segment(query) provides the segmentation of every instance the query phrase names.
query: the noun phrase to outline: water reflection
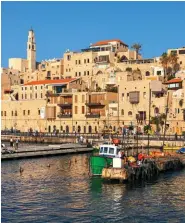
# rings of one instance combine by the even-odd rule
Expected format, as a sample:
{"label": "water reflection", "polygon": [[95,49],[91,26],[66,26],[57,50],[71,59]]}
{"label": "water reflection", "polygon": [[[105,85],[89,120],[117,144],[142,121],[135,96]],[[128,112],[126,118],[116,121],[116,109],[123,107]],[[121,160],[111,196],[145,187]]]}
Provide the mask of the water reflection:
{"label": "water reflection", "polygon": [[[38,159],[16,160],[12,161],[2,162],[2,222],[106,222],[121,222],[125,221],[130,222],[167,222],[171,219],[174,223],[176,218],[180,222],[185,222],[185,215],[184,211],[185,205],[185,171],[164,174],[157,178],[145,183],[128,184],[110,183],[104,182],[100,177],[89,177],[88,155],[73,155],[53,157]],[[24,170],[21,175],[19,169],[21,166]]]}

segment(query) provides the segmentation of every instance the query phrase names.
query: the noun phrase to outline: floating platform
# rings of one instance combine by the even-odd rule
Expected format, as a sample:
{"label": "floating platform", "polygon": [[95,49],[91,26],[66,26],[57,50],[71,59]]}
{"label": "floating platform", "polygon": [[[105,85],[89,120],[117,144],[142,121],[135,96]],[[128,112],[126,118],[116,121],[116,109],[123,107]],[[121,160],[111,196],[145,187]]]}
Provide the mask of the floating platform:
{"label": "floating platform", "polygon": [[73,144],[61,144],[63,145],[58,145],[40,146],[27,146],[20,148],[16,152],[12,153],[5,154],[1,154],[1,158],[2,162],[4,160],[14,159],[39,157],[55,155],[61,155],[75,153],[80,153],[89,152],[93,151],[93,148],[87,148],[87,145]]}

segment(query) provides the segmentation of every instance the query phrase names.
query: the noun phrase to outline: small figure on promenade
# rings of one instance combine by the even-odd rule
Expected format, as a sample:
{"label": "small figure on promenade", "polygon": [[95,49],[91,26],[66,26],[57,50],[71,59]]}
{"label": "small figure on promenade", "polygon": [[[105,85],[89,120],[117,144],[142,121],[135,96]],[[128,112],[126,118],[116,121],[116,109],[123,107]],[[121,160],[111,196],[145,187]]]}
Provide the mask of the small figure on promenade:
{"label": "small figure on promenade", "polygon": [[13,138],[11,136],[10,141],[10,147],[13,147]]}
{"label": "small figure on promenade", "polygon": [[177,138],[177,133],[175,133],[175,140],[177,140],[178,136]]}
{"label": "small figure on promenade", "polygon": [[80,143],[83,143],[83,136],[81,134],[80,139]]}
{"label": "small figure on promenade", "polygon": [[17,151],[18,149],[19,139],[17,138],[16,137],[15,148]]}

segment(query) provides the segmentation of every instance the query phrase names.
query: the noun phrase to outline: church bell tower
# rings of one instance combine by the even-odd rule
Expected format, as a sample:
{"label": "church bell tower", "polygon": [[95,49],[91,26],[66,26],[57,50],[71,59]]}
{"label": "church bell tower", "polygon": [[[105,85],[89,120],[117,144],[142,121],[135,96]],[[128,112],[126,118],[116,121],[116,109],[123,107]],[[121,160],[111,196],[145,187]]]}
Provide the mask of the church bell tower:
{"label": "church bell tower", "polygon": [[36,69],[36,45],[34,32],[32,28],[29,31],[28,36],[27,49],[27,53],[28,67],[29,71],[34,72]]}

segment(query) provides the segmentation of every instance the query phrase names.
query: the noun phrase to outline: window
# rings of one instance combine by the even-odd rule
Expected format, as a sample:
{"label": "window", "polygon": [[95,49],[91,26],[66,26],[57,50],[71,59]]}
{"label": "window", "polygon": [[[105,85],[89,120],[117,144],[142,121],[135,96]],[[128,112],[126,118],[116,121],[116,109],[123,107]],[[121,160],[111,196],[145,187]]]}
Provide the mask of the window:
{"label": "window", "polygon": [[128,116],[132,116],[132,112],[130,110],[128,113]]}
{"label": "window", "polygon": [[32,86],[31,85],[30,90],[32,90]]}
{"label": "window", "polygon": [[69,69],[69,73],[71,70],[72,69]]}
{"label": "window", "polygon": [[87,59],[87,63],[91,62],[89,61],[91,60]]}
{"label": "window", "polygon": [[6,116],[6,111],[4,111],[4,116]]}
{"label": "window", "polygon": [[42,99],[43,95],[41,92],[41,97]]}
{"label": "window", "polygon": [[82,103],[86,102],[85,101],[85,95],[82,95]]}
{"label": "window", "polygon": [[127,100],[129,100],[129,93],[127,93]]}
{"label": "window", "polygon": [[148,76],[150,76],[150,72],[148,71],[146,71],[145,75]]}
{"label": "window", "polygon": [[86,59],[84,59],[84,63],[86,63]]}
{"label": "window", "polygon": [[86,71],[84,71],[84,76],[86,76]]}
{"label": "window", "polygon": [[71,55],[67,55],[67,60],[70,61],[71,59]]}
{"label": "window", "polygon": [[79,76],[81,76],[81,72],[79,72]]}
{"label": "window", "polygon": [[77,76],[77,72],[75,72],[75,76]]}
{"label": "window", "polygon": [[30,99],[32,99],[32,94],[30,94]]}
{"label": "window", "polygon": [[23,109],[23,115],[27,114],[26,113],[25,109],[24,111]]}
{"label": "window", "polygon": [[78,108],[79,107],[75,106],[75,114],[78,114]]}
{"label": "window", "polygon": [[37,86],[35,86],[36,91],[37,90]]}
{"label": "window", "polygon": [[146,92],[143,92],[143,98],[146,98]]}
{"label": "window", "polygon": [[109,154],[114,154],[114,148],[109,148]]}
{"label": "window", "polygon": [[27,94],[25,94],[25,99],[27,99]]}
{"label": "window", "polygon": [[13,110],[11,113],[13,117]]}
{"label": "window", "polygon": [[1,116],[3,116],[3,111],[1,111]]}
{"label": "window", "polygon": [[78,103],[78,97],[79,96],[75,95],[75,103]]}
{"label": "window", "polygon": [[76,59],[76,63],[77,65],[77,61]]}
{"label": "window", "polygon": [[38,115],[40,115],[40,109],[38,109]]}
{"label": "window", "polygon": [[30,110],[28,110],[28,115],[30,115]]}
{"label": "window", "polygon": [[43,86],[41,86],[41,89],[43,89]]}
{"label": "window", "polygon": [[179,54],[185,54],[185,50],[179,50]]}
{"label": "window", "polygon": [[35,93],[35,98],[37,98],[37,93]]}
{"label": "window", "polygon": [[161,71],[157,71],[157,75],[160,76],[161,75]]}
{"label": "window", "polygon": [[87,71],[87,75],[89,75],[89,71]]}
{"label": "window", "polygon": [[27,90],[27,87],[25,87],[25,90]]}
{"label": "window", "polygon": [[104,147],[104,153],[107,153],[108,151],[108,147]]}
{"label": "window", "polygon": [[124,93],[122,93],[122,101],[124,101]]}
{"label": "window", "polygon": [[100,153],[103,153],[103,147],[100,147]]}
{"label": "window", "polygon": [[15,116],[17,116],[17,111],[15,111]]}
{"label": "window", "polygon": [[79,59],[79,64],[81,64],[81,61]]}
{"label": "window", "polygon": [[125,116],[124,115],[124,109],[121,110],[121,115]]}
{"label": "window", "polygon": [[66,69],[66,72],[68,72],[68,69]]}
{"label": "window", "polygon": [[82,106],[82,114],[86,113],[85,112],[85,108],[86,107]]}

